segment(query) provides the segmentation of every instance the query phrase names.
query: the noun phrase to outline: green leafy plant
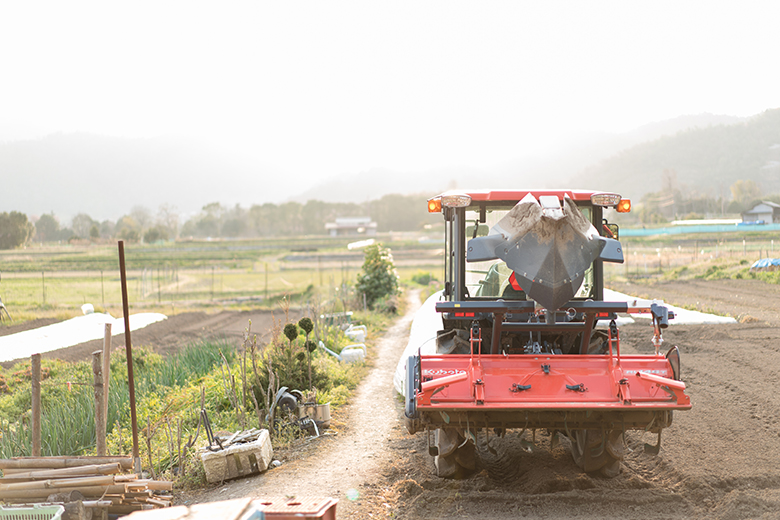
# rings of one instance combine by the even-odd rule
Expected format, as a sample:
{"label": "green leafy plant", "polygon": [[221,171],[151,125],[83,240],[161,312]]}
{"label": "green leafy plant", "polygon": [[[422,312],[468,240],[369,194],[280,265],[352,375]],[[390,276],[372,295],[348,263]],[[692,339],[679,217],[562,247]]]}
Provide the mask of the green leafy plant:
{"label": "green leafy plant", "polygon": [[283,331],[284,335],[287,337],[290,343],[290,347],[292,347],[292,342],[299,336],[299,331],[296,325],[292,323],[285,324]]}
{"label": "green leafy plant", "polygon": [[305,333],[305,338],[304,345],[307,355],[308,360],[309,382],[309,390],[312,391],[311,370],[311,354],[314,350],[310,347],[312,342],[309,341],[309,334],[313,331],[314,325],[312,321],[309,317],[304,317],[299,320],[298,325]]}
{"label": "green leafy plant", "polygon": [[412,282],[425,286],[429,285],[432,281],[436,281],[436,278],[429,272],[419,271],[413,274],[411,278]]}
{"label": "green leafy plant", "polygon": [[362,272],[358,276],[355,288],[359,294],[364,294],[366,303],[370,309],[374,309],[375,303],[380,299],[396,295],[398,291],[398,279],[390,250],[385,248],[380,243],[366,247]]}

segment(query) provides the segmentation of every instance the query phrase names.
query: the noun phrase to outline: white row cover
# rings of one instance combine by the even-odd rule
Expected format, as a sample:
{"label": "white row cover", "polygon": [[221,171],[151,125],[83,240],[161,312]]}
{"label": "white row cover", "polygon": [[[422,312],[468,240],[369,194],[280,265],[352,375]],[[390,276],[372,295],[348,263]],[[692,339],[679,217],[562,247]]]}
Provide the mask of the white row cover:
{"label": "white row cover", "polygon": [[[124,333],[124,318],[113,318],[110,314],[92,313],[54,324],[10,335],[0,337],[0,362],[29,357],[33,354],[53,351],[85,342],[103,338],[106,323],[112,323],[112,335]],[[145,327],[150,324],[167,319],[166,315],[158,313],[138,313],[129,316],[131,331]]]}

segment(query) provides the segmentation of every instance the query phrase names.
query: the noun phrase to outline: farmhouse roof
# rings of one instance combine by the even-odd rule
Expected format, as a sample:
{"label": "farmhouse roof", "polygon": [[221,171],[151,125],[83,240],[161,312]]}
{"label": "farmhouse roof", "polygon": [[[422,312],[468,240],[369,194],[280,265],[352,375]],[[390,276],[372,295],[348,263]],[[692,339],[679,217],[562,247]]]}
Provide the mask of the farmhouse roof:
{"label": "farmhouse roof", "polygon": [[751,209],[744,212],[741,214],[745,215],[757,213],[766,213],[766,209],[761,209],[760,206],[767,206],[773,210],[773,213],[777,213],[780,209],[780,204],[775,203],[770,201],[762,201]]}

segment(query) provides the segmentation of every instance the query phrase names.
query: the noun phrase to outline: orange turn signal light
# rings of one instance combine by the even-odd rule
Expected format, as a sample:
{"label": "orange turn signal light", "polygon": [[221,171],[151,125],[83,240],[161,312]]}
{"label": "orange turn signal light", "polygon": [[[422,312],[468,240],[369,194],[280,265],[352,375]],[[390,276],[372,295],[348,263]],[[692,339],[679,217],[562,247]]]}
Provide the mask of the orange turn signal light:
{"label": "orange turn signal light", "polygon": [[622,213],[627,213],[631,211],[631,203],[630,199],[621,199],[616,208],[616,211]]}
{"label": "orange turn signal light", "polygon": [[433,199],[429,199],[428,202],[428,212],[431,213],[440,213],[442,208],[441,202],[441,198],[435,198]]}

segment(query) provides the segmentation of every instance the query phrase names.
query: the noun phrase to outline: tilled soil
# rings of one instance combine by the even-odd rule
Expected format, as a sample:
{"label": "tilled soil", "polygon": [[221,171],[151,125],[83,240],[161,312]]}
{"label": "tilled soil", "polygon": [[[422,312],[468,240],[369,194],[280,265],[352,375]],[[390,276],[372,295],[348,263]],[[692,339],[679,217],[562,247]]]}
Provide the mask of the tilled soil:
{"label": "tilled soil", "polygon": [[[396,518],[628,518],[780,518],[780,394],[776,390],[780,373],[780,288],[753,281],[728,280],[665,283],[649,286],[621,285],[611,287],[622,292],[735,316],[744,323],[729,325],[675,325],[666,330],[664,348],[677,344],[681,351],[683,376],[693,403],[693,410],[675,414],[673,426],[664,431],[659,455],[646,454],[643,443],[655,443],[655,435],[641,432],[627,432],[627,454],[621,475],[613,480],[583,473],[573,463],[566,440],[552,450],[545,432],[537,432],[537,448],[528,454],[515,432],[489,442],[497,453],[492,455],[480,437],[480,472],[465,481],[447,481],[433,476],[431,459],[425,455],[405,456],[412,448],[423,454],[427,450],[424,435],[401,437],[396,447],[397,461],[386,474],[399,495],[395,508]],[[624,352],[652,353],[650,325],[639,323],[621,328],[621,344]],[[533,440],[527,432],[523,440]]]}
{"label": "tilled soil", "polygon": [[[480,518],[511,519],[520,518],[780,518],[780,287],[751,280],[698,281],[663,282],[652,285],[612,284],[613,289],[643,297],[661,299],[676,305],[735,316],[741,323],[729,325],[671,325],[666,331],[664,349],[676,344],[681,349],[682,373],[694,406],[691,411],[675,413],[673,425],[664,431],[659,455],[646,454],[643,443],[656,443],[655,434],[627,432],[627,451],[622,473],[613,480],[583,473],[574,465],[566,439],[551,450],[548,433],[510,431],[502,440],[491,436],[489,449],[483,433],[479,437],[478,471],[468,479],[456,481],[436,478],[424,433],[409,436],[403,427],[401,403],[392,390],[392,373],[406,342],[411,317],[418,304],[411,294],[409,311],[382,339],[369,347],[375,351],[372,370],[349,407],[337,415],[337,434],[310,440],[293,451],[280,451],[283,464],[265,474],[179,495],[179,503],[211,501],[247,496],[331,496],[339,499],[338,518]],[[248,318],[242,313],[192,314],[178,325],[174,319],[133,333],[134,340],[164,350],[204,335],[224,334],[239,339]],[[652,353],[650,324],[641,322],[621,328],[622,352]],[[253,329],[261,332],[259,316],[253,318]]]}

